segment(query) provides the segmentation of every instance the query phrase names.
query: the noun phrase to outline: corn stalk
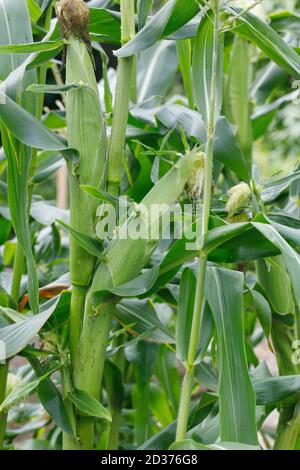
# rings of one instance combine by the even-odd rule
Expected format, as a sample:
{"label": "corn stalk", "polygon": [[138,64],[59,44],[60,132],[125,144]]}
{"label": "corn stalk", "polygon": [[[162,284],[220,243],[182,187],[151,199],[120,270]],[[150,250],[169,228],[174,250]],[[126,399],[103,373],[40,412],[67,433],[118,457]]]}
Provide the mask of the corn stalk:
{"label": "corn stalk", "polygon": [[[176,441],[184,440],[186,434],[190,407],[196,355],[199,338],[201,319],[201,313],[204,301],[204,291],[206,274],[207,258],[206,254],[200,253],[197,280],[196,291],[190,340],[188,354],[188,360],[185,366],[185,373],[182,386],[181,398],[179,408],[177,424]],[[219,0],[215,0],[212,4],[214,13],[214,28],[213,47],[212,70],[212,80],[210,100],[210,109],[207,133],[207,139],[205,165],[203,206],[201,235],[202,239],[208,233],[209,227],[209,217],[211,205],[211,191],[213,163],[213,147],[215,127],[215,104],[217,84],[218,59],[219,45],[219,21],[220,9]]]}

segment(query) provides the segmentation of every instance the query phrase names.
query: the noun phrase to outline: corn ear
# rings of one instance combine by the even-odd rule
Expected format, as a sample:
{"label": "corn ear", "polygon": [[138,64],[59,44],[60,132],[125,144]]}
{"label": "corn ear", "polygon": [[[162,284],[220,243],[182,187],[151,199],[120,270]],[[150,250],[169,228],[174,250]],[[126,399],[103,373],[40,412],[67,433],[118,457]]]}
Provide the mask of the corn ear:
{"label": "corn ear", "polygon": [[[94,276],[86,301],[85,312],[82,332],[78,350],[75,379],[75,386],[88,392],[97,398],[99,396],[108,336],[111,324],[114,309],[114,305],[102,305],[95,309],[92,298],[94,293],[110,287],[120,285],[136,277],[149,258],[151,251],[155,246],[157,242],[151,238],[134,240],[129,239],[116,239],[112,241]],[[154,187],[148,194],[141,203],[148,211],[154,203],[171,205],[176,202],[182,193],[187,182],[197,165],[198,156],[195,149],[179,161]]]}

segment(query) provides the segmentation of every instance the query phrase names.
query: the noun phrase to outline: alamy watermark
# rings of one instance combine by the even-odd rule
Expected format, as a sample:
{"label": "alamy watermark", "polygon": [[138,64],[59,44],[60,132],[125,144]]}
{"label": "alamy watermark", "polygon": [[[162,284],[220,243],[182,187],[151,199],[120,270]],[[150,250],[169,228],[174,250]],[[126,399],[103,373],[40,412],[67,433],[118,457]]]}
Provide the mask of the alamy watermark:
{"label": "alamy watermark", "polygon": [[134,240],[140,239],[152,241],[185,239],[187,250],[196,250],[201,248],[202,244],[201,230],[202,228],[202,204],[198,203],[188,204],[175,204],[169,205],[165,203],[157,204],[139,204],[133,203],[125,196],[120,197],[118,206],[109,203],[105,203],[99,206],[97,212],[97,216],[96,233],[98,238],[102,240],[125,240],[129,239]]}

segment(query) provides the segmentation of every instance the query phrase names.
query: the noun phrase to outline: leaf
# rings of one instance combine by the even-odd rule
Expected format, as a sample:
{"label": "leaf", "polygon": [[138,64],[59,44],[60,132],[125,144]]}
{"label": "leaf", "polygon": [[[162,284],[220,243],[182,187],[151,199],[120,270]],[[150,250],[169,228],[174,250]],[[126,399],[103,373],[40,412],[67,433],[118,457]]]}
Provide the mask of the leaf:
{"label": "leaf", "polygon": [[149,405],[152,412],[155,418],[160,422],[162,426],[166,426],[170,424],[173,420],[172,414],[169,405],[167,396],[164,391],[159,385],[154,383],[150,383],[149,394]]}
{"label": "leaf", "polygon": [[139,55],[138,66],[137,85],[138,83],[138,102],[141,102],[151,97],[158,95],[163,97],[166,95],[174,81],[178,63],[176,51],[176,47],[173,41],[161,41]]}
{"label": "leaf", "polygon": [[138,34],[114,54],[118,57],[126,57],[131,56],[148,48],[164,37],[168,36],[192,19],[199,12],[199,6],[196,1],[191,1],[187,4],[185,0],[169,0],[146,24],[138,33]]}
{"label": "leaf", "polygon": [[27,0],[27,4],[30,14],[31,21],[34,23],[38,22],[38,21],[42,14],[42,11],[40,7],[35,1],[36,0]]}
{"label": "leaf", "polygon": [[300,308],[300,286],[299,282],[300,274],[300,256],[290,246],[278,232],[270,225],[266,223],[262,223],[252,222],[253,226],[259,231],[278,248],[281,252],[284,263],[292,284],[295,300],[297,304],[298,308]]}
{"label": "leaf", "polygon": [[88,253],[97,258],[99,258],[102,253],[104,249],[103,244],[100,240],[83,233],[73,228],[68,224],[60,220],[56,221],[65,228],[79,244],[82,248],[88,252]]}
{"label": "leaf", "polygon": [[269,304],[265,298],[262,294],[255,290],[251,290],[250,293],[253,299],[254,304],[257,314],[259,320],[264,332],[267,339],[269,338],[271,332],[272,318],[272,312]]}
{"label": "leaf", "polygon": [[[243,180],[248,181],[249,177],[248,167],[243,155],[232,130],[226,118],[222,117],[217,122],[216,126],[214,144],[214,158],[228,167],[232,170]],[[169,129],[175,128],[180,133],[183,131],[188,138],[195,138],[200,144],[205,144],[207,136],[205,125],[199,113],[180,105],[172,104],[167,104],[160,109],[156,115],[160,122]]]}
{"label": "leaf", "polygon": [[[24,349],[26,345],[30,342],[39,331],[54,312],[59,302],[59,297],[50,300],[42,305],[39,314],[27,317],[27,319],[5,327],[0,328],[0,341],[4,342],[5,348],[4,353],[4,357],[0,357],[0,360],[5,360],[15,356]],[[5,314],[5,308],[1,307],[1,309]]]}
{"label": "leaf", "polygon": [[253,136],[254,140],[256,140],[260,137],[264,135],[276,115],[276,111],[282,108],[282,107],[291,103],[298,98],[298,92],[297,90],[286,95],[282,96],[276,100],[258,107],[257,107],[251,117],[252,124]]}
{"label": "leaf", "polygon": [[154,268],[146,270],[141,274],[135,278],[126,283],[119,286],[108,288],[102,291],[96,292],[93,293],[93,301],[95,305],[100,305],[109,294],[122,298],[127,297],[134,297],[143,296],[149,292],[154,284],[158,276],[159,266],[155,266]]}
{"label": "leaf", "polygon": [[61,366],[57,366],[42,376],[28,383],[24,384],[16,385],[5,399],[0,406],[0,412],[3,412],[3,410],[7,410],[13,406],[17,403],[25,399],[29,395],[34,392],[41,382],[47,378],[55,372]]}
{"label": "leaf", "polygon": [[178,357],[182,362],[186,362],[188,359],[188,355],[194,311],[194,304],[196,288],[196,277],[192,269],[188,268],[185,268],[182,274],[180,284],[180,290],[177,314],[176,331],[176,352]]}
{"label": "leaf", "polygon": [[0,45],[0,55],[5,54],[27,54],[35,52],[55,51],[56,54],[58,54],[65,44],[65,40],[59,40],[55,41],[45,41],[29,43],[22,44],[18,44]]}
{"label": "leaf", "polygon": [[123,299],[116,307],[115,315],[120,322],[124,325],[135,325],[130,328],[138,335],[139,335],[152,330],[150,337],[154,342],[169,343],[175,343],[174,339],[164,326],[159,319],[156,311],[150,301],[134,299]]}
{"label": "leaf", "polygon": [[85,415],[103,419],[107,421],[111,422],[112,419],[110,413],[105,409],[101,403],[85,391],[76,389],[68,394],[69,398],[79,411]]}
{"label": "leaf", "polygon": [[[296,78],[300,78],[300,57],[270,26],[256,16],[249,12],[245,12],[236,20],[236,24],[234,31],[253,43],[259,47],[264,53],[268,57],[276,63],[280,67]],[[225,8],[233,17],[240,14],[242,10],[234,7]]]}
{"label": "leaf", "polygon": [[300,378],[299,374],[294,376],[288,376],[272,377],[261,380],[254,380],[253,384],[256,395],[257,404],[260,405],[273,404],[278,403],[289,398],[299,392],[300,388]]}
{"label": "leaf", "polygon": [[220,434],[223,441],[241,442],[252,445],[257,445],[255,394],[251,382],[247,364],[244,338],[243,315],[243,296],[244,278],[242,273],[221,268],[207,268],[207,276],[205,290],[205,295],[211,309],[217,332],[220,380],[219,384],[220,406]]}
{"label": "leaf", "polygon": [[121,40],[121,35],[120,18],[117,12],[103,8],[89,8],[90,15],[89,22],[89,31],[92,35],[92,39],[102,42],[106,42],[112,44],[119,45]]}
{"label": "leaf", "polygon": [[[58,427],[68,434],[74,435],[71,426],[63,400],[62,396],[52,381],[50,377],[47,377],[38,384],[37,390],[38,396],[41,403],[47,412],[51,417]],[[38,376],[44,376],[45,374],[43,368],[40,363],[36,358],[28,358],[29,361]]]}
{"label": "leaf", "polygon": [[[194,42],[193,59],[192,71],[193,75],[194,93],[195,102],[199,112],[202,116],[204,122],[207,126],[209,120],[210,110],[210,103],[212,80],[213,44],[214,38],[213,15],[209,13],[200,23],[198,32]],[[224,34],[220,34],[219,37],[218,63],[215,106],[215,122],[219,118],[222,106],[222,88],[223,66]]]}
{"label": "leaf", "polygon": [[216,131],[214,143],[214,158],[229,168],[237,174],[241,179],[245,181],[249,181],[249,173],[247,164],[242,152],[231,127],[226,118],[222,117],[216,122]]}
{"label": "leaf", "polygon": [[212,451],[217,450],[222,451],[227,450],[254,451],[261,450],[259,446],[255,446],[247,445],[242,443],[224,442],[219,442],[215,444],[208,445],[204,445],[197,442],[191,439],[187,439],[185,440],[179,441],[171,445],[170,450],[181,450]]}
{"label": "leaf", "polygon": [[54,150],[62,152],[77,153],[68,149],[68,148],[65,140],[51,131],[41,122],[7,96],[3,91],[2,84],[0,87],[0,117],[7,127],[16,138],[26,145],[34,148],[48,150]]}
{"label": "leaf", "polygon": [[59,94],[67,92],[71,90],[73,90],[85,87],[86,85],[79,83],[71,83],[73,84],[59,85],[37,84],[33,84],[28,87],[27,90],[28,91],[35,93],[40,93],[45,94],[43,93],[54,94]]}
{"label": "leaf", "polygon": [[87,193],[88,194],[100,200],[101,201],[110,203],[114,205],[114,206],[118,206],[120,201],[118,197],[113,196],[108,193],[93,186],[87,185],[81,185],[81,189]]}
{"label": "leaf", "polygon": [[298,181],[300,178],[300,170],[294,172],[289,175],[283,177],[269,182],[265,184],[263,189],[261,192],[261,196],[264,203],[271,203],[275,201],[282,193],[284,191],[289,188],[293,181]]}
{"label": "leaf", "polygon": [[249,77],[250,73],[249,62],[249,44],[242,38],[236,35],[234,40],[230,62],[226,97],[227,105],[227,116],[230,122],[236,126],[237,130],[237,138],[246,161],[250,163],[252,155],[252,130],[250,116],[249,89]]}
{"label": "leaf", "polygon": [[194,109],[194,94],[193,89],[192,66],[192,48],[190,39],[183,39],[181,40],[177,40],[176,42],[179,67],[182,77],[185,92],[190,108]]}
{"label": "leaf", "polygon": [[[38,281],[34,257],[32,252],[29,226],[28,207],[28,177],[32,154],[31,149],[21,144],[11,135],[2,116],[2,111],[8,109],[8,100],[15,104],[2,90],[8,91],[13,99],[20,101],[29,114],[36,112],[36,99],[29,100],[25,91],[26,87],[36,79],[36,73],[33,71],[21,73],[17,87],[11,77],[20,65],[21,69],[26,56],[10,54],[0,59],[0,129],[2,142],[7,161],[8,200],[10,209],[11,219],[18,242],[26,257],[28,276],[28,289],[32,308],[35,313],[39,312],[38,295]],[[25,0],[20,0],[22,2],[1,0],[0,5],[0,45],[5,45],[20,41],[21,43],[32,42],[32,36],[30,20]],[[20,25],[16,29],[15,24]],[[6,80],[1,83],[1,79]]]}
{"label": "leaf", "polygon": [[[32,42],[32,36],[30,20],[27,7],[25,0],[0,0],[0,45],[8,46],[14,43],[19,44]],[[0,64],[0,80],[4,80],[10,73],[24,61],[24,55],[17,56],[11,53],[9,55],[1,57]]]}
{"label": "leaf", "polygon": [[145,24],[148,16],[151,10],[153,0],[138,0],[138,26],[140,30]]}
{"label": "leaf", "polygon": [[[174,443],[176,432],[176,421],[173,421],[172,423],[157,433],[144,443],[138,450],[154,450],[154,451],[167,449]],[[215,402],[215,397],[209,397],[209,400],[207,402],[202,395],[199,405],[194,409],[190,415],[189,423],[188,428],[188,436],[192,436],[194,432],[200,425],[205,424],[205,420],[211,411],[214,406]]]}

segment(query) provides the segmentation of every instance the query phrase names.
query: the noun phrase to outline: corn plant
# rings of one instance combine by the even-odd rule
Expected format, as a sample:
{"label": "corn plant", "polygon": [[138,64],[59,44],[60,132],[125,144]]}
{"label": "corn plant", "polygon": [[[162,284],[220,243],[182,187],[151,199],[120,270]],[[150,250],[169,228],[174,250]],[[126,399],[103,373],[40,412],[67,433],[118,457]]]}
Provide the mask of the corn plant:
{"label": "corn plant", "polygon": [[[299,109],[300,60],[297,47],[299,1],[292,11],[270,13],[271,1],[189,0],[148,1],[138,0],[60,0],[0,0],[0,179],[0,449],[87,450],[226,450],[300,450],[300,311],[299,162],[293,160],[291,169],[274,175],[269,163],[268,178],[261,175],[262,158],[256,158],[268,142],[271,149],[273,132],[293,133],[290,122],[282,124],[282,113]],[[68,176],[68,210],[55,206],[55,174],[66,164]],[[272,157],[272,149],[262,155],[267,163]],[[262,349],[272,360],[262,360]]]}

